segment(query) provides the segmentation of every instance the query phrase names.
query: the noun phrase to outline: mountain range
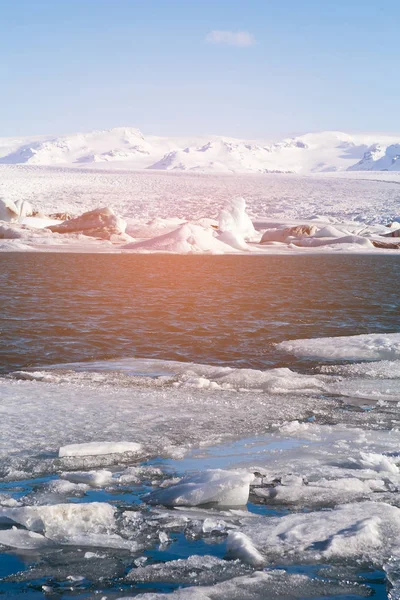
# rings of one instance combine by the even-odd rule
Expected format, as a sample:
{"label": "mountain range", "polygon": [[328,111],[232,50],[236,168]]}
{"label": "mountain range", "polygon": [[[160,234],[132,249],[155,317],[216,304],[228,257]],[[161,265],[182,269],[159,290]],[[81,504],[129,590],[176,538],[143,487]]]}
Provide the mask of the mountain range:
{"label": "mountain range", "polygon": [[52,165],[97,168],[147,169],[202,172],[243,173],[296,173],[303,174],[342,171],[400,171],[400,136],[373,134],[350,134],[333,131],[306,134],[271,143],[244,140],[219,136],[205,136],[194,138],[144,136],[137,128],[121,127],[112,129],[58,136],[40,136],[33,138],[0,138],[0,164]]}

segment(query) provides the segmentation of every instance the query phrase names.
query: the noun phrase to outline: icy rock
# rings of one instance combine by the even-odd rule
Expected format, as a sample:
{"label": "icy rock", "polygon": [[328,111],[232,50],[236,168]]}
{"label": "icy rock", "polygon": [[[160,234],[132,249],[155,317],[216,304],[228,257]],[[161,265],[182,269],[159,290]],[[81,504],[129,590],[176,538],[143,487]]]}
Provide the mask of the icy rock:
{"label": "icy rock", "polygon": [[128,452],[137,454],[142,448],[141,444],[133,442],[87,442],[89,443],[73,444],[60,447],[59,452],[59,457],[98,456],[98,455],[119,454]]}
{"label": "icy rock", "polygon": [[230,558],[238,558],[244,562],[254,567],[259,567],[265,563],[265,559],[246,535],[240,532],[231,531],[228,535],[227,542],[227,553]]}
{"label": "icy rock", "polygon": [[16,221],[18,218],[20,213],[18,208],[14,202],[8,199],[0,198],[0,221],[4,221],[9,222]]}
{"label": "icy rock", "polygon": [[197,506],[211,503],[224,506],[242,506],[247,503],[249,494],[249,486],[252,481],[254,476],[249,473],[241,471],[226,471],[218,469],[216,470],[209,470],[203,473],[190,477],[183,478],[180,482],[167,488],[157,490],[143,497],[146,502],[153,505],[161,504],[167,506]]}
{"label": "icy rock", "polygon": [[280,229],[279,228],[266,230],[263,235],[260,242],[262,244],[273,241],[282,242],[287,242],[289,238],[300,238],[307,237],[315,235],[317,228],[315,225],[308,225],[304,224],[306,225],[301,225]]}
{"label": "icy rock", "polygon": [[96,237],[109,240],[112,236],[125,234],[126,223],[123,219],[116,215],[112,209],[106,207],[96,209],[85,213],[78,217],[66,220],[60,224],[47,226],[51,231],[62,234],[69,233],[80,233],[87,236]]}

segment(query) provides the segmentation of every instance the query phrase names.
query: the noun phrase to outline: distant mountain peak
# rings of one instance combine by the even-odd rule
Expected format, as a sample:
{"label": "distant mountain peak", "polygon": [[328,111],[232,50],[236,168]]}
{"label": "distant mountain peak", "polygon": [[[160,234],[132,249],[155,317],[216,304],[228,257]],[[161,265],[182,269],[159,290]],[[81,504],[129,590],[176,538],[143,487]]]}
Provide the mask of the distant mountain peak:
{"label": "distant mountain peak", "polygon": [[285,138],[270,144],[220,136],[190,140],[145,136],[139,129],[132,127],[117,127],[109,129],[58,136],[44,136],[40,138],[19,140],[8,138],[0,139],[0,164],[58,165],[99,166],[103,163],[109,168],[147,169],[204,172],[247,173],[313,173],[350,170],[400,170],[400,137],[365,134],[353,135],[338,131],[326,131]]}

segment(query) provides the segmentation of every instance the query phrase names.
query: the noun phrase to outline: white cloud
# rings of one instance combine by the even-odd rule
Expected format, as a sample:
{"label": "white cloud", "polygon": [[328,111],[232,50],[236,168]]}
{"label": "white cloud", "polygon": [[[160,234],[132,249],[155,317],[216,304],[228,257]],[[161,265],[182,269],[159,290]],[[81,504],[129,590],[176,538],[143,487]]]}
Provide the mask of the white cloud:
{"label": "white cloud", "polygon": [[206,42],[214,44],[223,44],[227,45],[243,47],[247,47],[255,44],[255,38],[250,32],[246,31],[236,31],[238,32],[223,30],[213,30],[208,33],[205,39]]}

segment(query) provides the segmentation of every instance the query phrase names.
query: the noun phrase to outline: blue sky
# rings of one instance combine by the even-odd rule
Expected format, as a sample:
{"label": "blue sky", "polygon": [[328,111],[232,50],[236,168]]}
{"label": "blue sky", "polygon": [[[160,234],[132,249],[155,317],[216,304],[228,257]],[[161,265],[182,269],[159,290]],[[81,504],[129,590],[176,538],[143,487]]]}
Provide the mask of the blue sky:
{"label": "blue sky", "polygon": [[284,2],[262,0],[1,0],[0,17],[0,136],[72,132],[126,125],[139,127],[144,133],[166,135],[207,134],[211,133],[252,138],[267,138],[283,134],[332,129],[351,131],[400,132],[399,97],[400,3],[396,0],[336,0],[288,0]]}

